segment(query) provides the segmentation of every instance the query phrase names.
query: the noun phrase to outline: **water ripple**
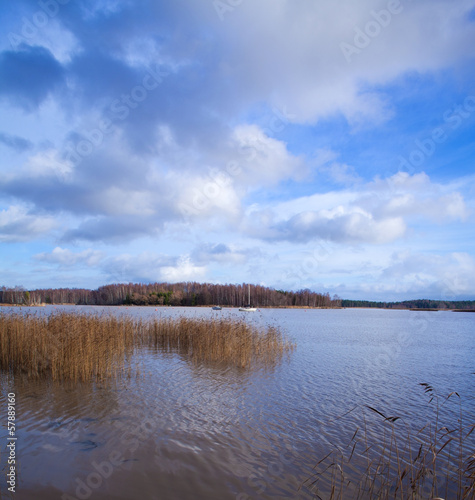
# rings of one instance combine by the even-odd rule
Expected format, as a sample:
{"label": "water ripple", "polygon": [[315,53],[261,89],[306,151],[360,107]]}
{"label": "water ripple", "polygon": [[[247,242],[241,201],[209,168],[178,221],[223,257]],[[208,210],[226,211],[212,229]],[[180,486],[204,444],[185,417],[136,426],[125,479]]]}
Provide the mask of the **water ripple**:
{"label": "water ripple", "polygon": [[[387,415],[400,417],[394,428],[403,435],[410,428],[420,430],[434,415],[436,400],[430,404],[419,383],[430,382],[440,394],[438,416],[447,427],[456,428],[461,409],[468,423],[474,422],[475,374],[475,316],[438,314],[429,318],[422,329],[420,321],[411,322],[410,311],[307,311],[265,310],[244,320],[258,324],[279,324],[299,345],[289,361],[272,370],[250,371],[191,363],[179,355],[151,350],[137,352],[133,361],[140,370],[139,376],[113,383],[68,385],[1,378],[0,408],[5,408],[7,391],[17,393],[18,433],[18,453],[21,464],[20,478],[24,495],[32,491],[38,492],[36,498],[60,498],[63,493],[77,496],[79,483],[102,499],[155,498],[158,490],[162,498],[199,499],[312,498],[306,479],[312,477],[314,464],[335,447],[345,450],[365,432],[368,440],[380,440],[386,425],[378,414],[367,409],[368,405]],[[207,315],[208,310],[179,310],[168,308],[159,312],[165,316],[180,314]],[[131,308],[129,313],[139,316],[160,314],[148,308]],[[443,397],[455,389],[460,394],[442,405]],[[328,477],[320,481],[321,488],[329,487]],[[359,468],[357,459],[351,466],[355,475]]]}

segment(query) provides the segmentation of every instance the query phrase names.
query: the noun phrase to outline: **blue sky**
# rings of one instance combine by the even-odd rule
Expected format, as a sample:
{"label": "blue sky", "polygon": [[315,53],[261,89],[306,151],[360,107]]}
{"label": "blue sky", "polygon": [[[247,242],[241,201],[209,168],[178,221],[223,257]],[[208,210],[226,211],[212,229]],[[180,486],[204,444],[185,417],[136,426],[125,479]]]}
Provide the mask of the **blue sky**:
{"label": "blue sky", "polygon": [[0,47],[0,286],[93,288],[115,282],[194,281],[220,283],[248,282],[293,290],[306,288],[350,298],[393,301],[412,298],[475,299],[474,189],[475,185],[475,0],[340,0],[129,1],[20,0],[2,7]]}

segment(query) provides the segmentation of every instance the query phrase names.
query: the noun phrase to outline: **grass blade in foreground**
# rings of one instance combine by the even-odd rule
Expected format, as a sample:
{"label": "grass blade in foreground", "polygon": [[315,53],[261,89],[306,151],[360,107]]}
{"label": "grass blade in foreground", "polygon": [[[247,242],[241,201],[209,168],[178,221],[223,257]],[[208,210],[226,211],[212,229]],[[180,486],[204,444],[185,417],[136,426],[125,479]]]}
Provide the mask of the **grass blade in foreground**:
{"label": "grass blade in foreground", "polygon": [[[364,434],[357,429],[346,448],[336,447],[315,465],[315,473],[303,484],[313,488],[315,498],[346,499],[391,499],[414,500],[438,498],[464,500],[475,500],[475,423],[465,423],[459,393],[453,392],[440,403],[438,395],[433,387],[426,383],[420,384],[428,397],[433,414],[430,422],[421,429],[413,429],[402,417],[386,417],[384,413],[373,407],[366,405],[363,409]],[[450,428],[440,422],[442,405],[454,404],[451,422],[458,422],[458,426]]]}

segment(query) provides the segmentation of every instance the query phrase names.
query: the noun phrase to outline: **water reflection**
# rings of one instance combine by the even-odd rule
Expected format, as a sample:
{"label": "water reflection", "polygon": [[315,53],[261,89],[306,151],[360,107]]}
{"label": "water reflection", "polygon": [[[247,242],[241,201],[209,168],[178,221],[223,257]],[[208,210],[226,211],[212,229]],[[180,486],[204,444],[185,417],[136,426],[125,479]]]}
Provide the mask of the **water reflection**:
{"label": "water reflection", "polygon": [[[314,475],[312,469],[318,461],[336,447],[351,454],[354,432],[365,429],[369,440],[380,440],[385,425],[375,412],[360,412],[366,403],[389,415],[396,415],[409,427],[419,429],[433,419],[433,406],[429,406],[419,383],[430,380],[443,396],[454,390],[459,391],[465,422],[474,422],[474,385],[475,336],[474,317],[458,316],[453,320],[441,312],[422,333],[419,325],[408,331],[414,341],[400,344],[396,333],[411,326],[404,311],[265,311],[246,321],[278,324],[298,340],[298,348],[289,360],[267,369],[246,370],[209,363],[192,363],[186,353],[147,349],[136,351],[131,359],[139,374],[113,383],[66,385],[1,377],[0,408],[5,408],[5,397],[10,390],[16,391],[18,402],[18,450],[21,467],[19,476],[20,486],[14,500],[75,498],[108,499],[161,498],[235,500],[286,498],[312,498],[311,482],[301,485]],[[458,412],[454,402],[439,406],[440,422],[450,428],[457,426]],[[361,449],[357,447],[346,474],[356,475],[366,463],[361,461]],[[387,364],[370,364],[381,353],[388,353],[388,348],[394,351]],[[332,477],[325,475],[319,483],[320,491],[329,491]],[[445,357],[451,360],[440,364],[437,372],[431,360]],[[2,420],[2,447],[5,442],[5,424]],[[143,315],[158,314],[148,308]]]}

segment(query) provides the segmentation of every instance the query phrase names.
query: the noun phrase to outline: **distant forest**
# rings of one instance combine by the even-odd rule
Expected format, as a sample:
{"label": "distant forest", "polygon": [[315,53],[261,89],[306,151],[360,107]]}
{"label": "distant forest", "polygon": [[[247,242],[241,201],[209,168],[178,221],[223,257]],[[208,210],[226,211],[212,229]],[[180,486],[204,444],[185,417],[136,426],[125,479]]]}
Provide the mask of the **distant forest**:
{"label": "distant forest", "polygon": [[439,300],[421,299],[396,302],[382,302],[358,300],[345,300],[341,300],[341,306],[347,308],[356,308],[360,307],[365,308],[404,309],[439,309],[441,310],[448,309],[475,310],[475,301],[465,300],[467,301],[453,301]]}
{"label": "distant forest", "polygon": [[[0,287],[0,303],[21,305],[58,304],[93,305],[207,306],[218,305],[226,307],[240,307],[248,304],[248,284],[216,284],[189,282],[182,282],[173,284],[165,283],[143,284],[113,284],[100,287],[95,290],[72,288],[27,290],[22,287]],[[251,305],[258,307],[283,307],[358,308],[411,309],[452,309],[475,310],[475,301],[428,300],[424,299],[396,302],[382,302],[342,299],[336,295],[318,293],[305,289],[294,292],[274,289],[257,285],[250,285],[251,293]]]}
{"label": "distant forest", "polygon": [[[0,303],[7,304],[21,304],[28,305],[51,304],[103,305],[202,306],[218,305],[232,307],[240,307],[248,304],[248,284],[214,284],[190,282],[172,284],[165,283],[143,284],[113,284],[100,287],[96,290],[70,288],[26,290],[21,287],[10,288],[2,287],[0,291]],[[257,285],[250,285],[251,299],[251,304],[257,307],[341,307],[341,301],[340,297],[313,292],[307,289],[294,292],[283,291]]]}

